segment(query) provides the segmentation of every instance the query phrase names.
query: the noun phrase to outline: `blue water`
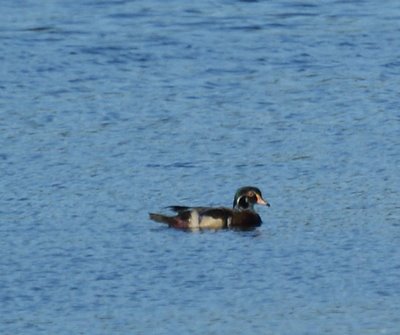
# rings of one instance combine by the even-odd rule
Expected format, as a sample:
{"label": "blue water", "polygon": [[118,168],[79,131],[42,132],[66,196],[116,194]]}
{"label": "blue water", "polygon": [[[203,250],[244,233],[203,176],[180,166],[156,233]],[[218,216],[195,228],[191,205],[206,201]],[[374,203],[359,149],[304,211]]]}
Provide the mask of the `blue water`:
{"label": "blue water", "polygon": [[[377,1],[198,1],[32,1],[0,2],[0,279],[0,334],[281,334],[400,334],[400,94],[400,8],[397,0]],[[149,221],[148,211],[165,211],[165,205],[231,205],[235,189],[248,184],[260,187],[272,208],[257,208],[265,224],[252,232],[225,231],[186,234]]]}

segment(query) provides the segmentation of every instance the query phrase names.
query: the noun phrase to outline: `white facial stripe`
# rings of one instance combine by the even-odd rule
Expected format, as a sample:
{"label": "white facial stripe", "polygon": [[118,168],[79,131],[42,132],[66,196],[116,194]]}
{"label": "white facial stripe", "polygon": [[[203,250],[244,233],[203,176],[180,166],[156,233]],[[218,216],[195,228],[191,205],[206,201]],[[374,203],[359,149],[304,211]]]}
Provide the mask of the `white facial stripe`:
{"label": "white facial stripe", "polygon": [[238,197],[237,202],[238,205],[242,199],[242,198],[246,198],[248,196],[245,195],[241,195],[243,196]]}

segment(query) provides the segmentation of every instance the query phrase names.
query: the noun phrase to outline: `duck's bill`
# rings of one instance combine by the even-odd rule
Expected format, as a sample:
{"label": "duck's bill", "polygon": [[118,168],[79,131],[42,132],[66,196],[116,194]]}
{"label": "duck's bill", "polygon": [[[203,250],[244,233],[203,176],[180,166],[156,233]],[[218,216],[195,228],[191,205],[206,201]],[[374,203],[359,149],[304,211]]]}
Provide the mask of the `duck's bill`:
{"label": "duck's bill", "polygon": [[257,204],[262,205],[264,205],[270,207],[270,204],[268,202],[258,195],[257,196]]}

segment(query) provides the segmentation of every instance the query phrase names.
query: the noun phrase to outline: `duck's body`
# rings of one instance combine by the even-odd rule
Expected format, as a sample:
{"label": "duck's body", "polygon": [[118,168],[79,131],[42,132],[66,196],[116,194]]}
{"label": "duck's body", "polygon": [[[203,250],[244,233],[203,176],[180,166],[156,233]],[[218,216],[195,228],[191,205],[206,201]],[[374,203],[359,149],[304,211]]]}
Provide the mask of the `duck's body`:
{"label": "duck's body", "polygon": [[[167,223],[170,227],[195,230],[200,229],[212,229],[235,228],[248,228],[260,226],[262,222],[260,216],[256,213],[254,211],[246,210],[241,211],[222,207],[216,208],[194,207],[196,208],[185,207],[188,209],[177,211],[177,215],[173,216],[166,216],[166,215],[150,213],[150,218],[155,221],[165,223]],[[174,205],[169,208],[174,208]]]}
{"label": "duck's body", "polygon": [[206,207],[171,206],[167,207],[177,213],[173,216],[168,216],[161,214],[150,213],[150,219],[159,222],[165,223],[174,228],[194,230],[205,229],[222,229],[226,228],[245,229],[249,229],[257,227],[261,225],[262,221],[259,215],[254,211],[253,206],[256,203],[270,206],[262,197],[260,190],[254,187],[245,187],[238,190],[235,195],[233,208],[219,207],[216,208]]}

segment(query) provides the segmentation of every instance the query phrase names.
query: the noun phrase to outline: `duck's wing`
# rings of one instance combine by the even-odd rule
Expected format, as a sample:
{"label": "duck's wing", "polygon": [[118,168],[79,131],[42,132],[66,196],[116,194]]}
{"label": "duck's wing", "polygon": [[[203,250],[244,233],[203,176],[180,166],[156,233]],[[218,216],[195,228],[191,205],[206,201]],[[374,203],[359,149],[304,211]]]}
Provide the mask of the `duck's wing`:
{"label": "duck's wing", "polygon": [[171,209],[169,210],[173,211],[177,213],[179,213],[190,210],[194,207],[185,206],[173,205],[172,206],[168,206],[165,208]]}
{"label": "duck's wing", "polygon": [[232,217],[233,210],[229,208],[221,207],[197,207],[181,206],[177,206],[173,205],[175,206],[168,206],[167,208],[177,213],[179,217],[180,216],[183,215],[187,215],[188,212],[191,212],[196,211],[199,215],[201,217],[205,216],[214,218],[227,220],[227,218]]}
{"label": "duck's wing", "polygon": [[185,212],[195,210],[199,212],[201,212],[205,210],[209,209],[209,207],[194,207],[186,206],[174,205],[165,207],[179,214]]}
{"label": "duck's wing", "polygon": [[199,213],[200,216],[205,216],[214,218],[227,220],[230,217],[232,217],[233,210],[229,208],[221,207],[211,208],[213,207],[198,207],[200,208],[196,208]]}

